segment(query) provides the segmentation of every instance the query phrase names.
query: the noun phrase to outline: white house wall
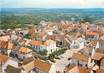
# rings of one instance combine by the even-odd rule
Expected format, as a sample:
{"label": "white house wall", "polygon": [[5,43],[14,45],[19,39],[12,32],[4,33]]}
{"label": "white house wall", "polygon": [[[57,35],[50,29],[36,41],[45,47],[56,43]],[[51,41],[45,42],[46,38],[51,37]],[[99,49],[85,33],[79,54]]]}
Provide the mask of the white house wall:
{"label": "white house wall", "polygon": [[49,73],[56,73],[56,69],[55,65],[52,65],[50,69]]}

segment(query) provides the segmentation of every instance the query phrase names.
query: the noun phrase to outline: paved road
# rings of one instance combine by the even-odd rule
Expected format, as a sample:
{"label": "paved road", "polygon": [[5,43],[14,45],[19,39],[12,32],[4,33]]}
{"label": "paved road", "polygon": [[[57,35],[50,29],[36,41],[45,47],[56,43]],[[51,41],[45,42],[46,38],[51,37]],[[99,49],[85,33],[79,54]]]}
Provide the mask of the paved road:
{"label": "paved road", "polygon": [[68,58],[71,57],[72,57],[73,52],[70,50],[68,50],[63,54],[58,57],[61,57],[60,60],[56,60],[55,67],[56,65],[56,70],[62,72],[63,72],[63,71],[65,67],[66,66],[70,63],[69,62]]}

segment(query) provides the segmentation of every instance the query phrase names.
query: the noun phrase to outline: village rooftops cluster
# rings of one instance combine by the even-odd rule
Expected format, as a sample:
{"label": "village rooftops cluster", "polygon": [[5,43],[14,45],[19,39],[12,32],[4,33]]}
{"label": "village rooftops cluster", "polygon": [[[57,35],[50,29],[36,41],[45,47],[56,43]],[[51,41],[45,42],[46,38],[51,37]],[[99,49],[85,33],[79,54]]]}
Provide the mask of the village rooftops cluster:
{"label": "village rooftops cluster", "polygon": [[[6,30],[0,30],[0,73],[59,73],[57,72],[66,73],[103,73],[104,71],[104,27],[93,24],[87,23],[89,22],[83,23],[74,22],[68,21],[63,21],[59,22],[48,22],[40,23],[43,25],[35,25],[24,28],[17,28],[13,30],[10,29]],[[68,58],[67,59],[68,65],[63,64],[58,65],[57,62],[62,60],[62,62],[64,58]],[[66,52],[66,51],[70,51],[73,53],[68,53],[68,55],[65,55]],[[65,63],[66,59],[65,59],[63,63]],[[52,62],[55,60],[56,63]],[[62,57],[62,55],[64,55],[66,56]],[[58,67],[58,66],[62,66],[63,67]]]}

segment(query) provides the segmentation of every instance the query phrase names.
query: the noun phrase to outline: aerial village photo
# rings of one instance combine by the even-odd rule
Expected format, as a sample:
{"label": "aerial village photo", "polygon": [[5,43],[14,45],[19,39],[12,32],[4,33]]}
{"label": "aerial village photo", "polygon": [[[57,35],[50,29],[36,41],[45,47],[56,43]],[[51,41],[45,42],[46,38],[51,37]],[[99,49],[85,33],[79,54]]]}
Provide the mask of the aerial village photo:
{"label": "aerial village photo", "polygon": [[104,73],[104,0],[0,0],[0,73]]}

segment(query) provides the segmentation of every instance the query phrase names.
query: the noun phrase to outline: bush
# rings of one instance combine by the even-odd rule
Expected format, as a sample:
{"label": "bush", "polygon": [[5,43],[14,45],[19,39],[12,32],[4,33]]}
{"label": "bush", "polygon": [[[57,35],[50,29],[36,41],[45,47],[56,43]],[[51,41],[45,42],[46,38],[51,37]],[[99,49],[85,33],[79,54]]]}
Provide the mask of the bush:
{"label": "bush", "polygon": [[50,59],[50,61],[55,63],[55,60],[54,59]]}
{"label": "bush", "polygon": [[26,48],[33,49],[31,46],[25,46]]}
{"label": "bush", "polygon": [[56,73],[62,73],[60,71],[56,71]]}
{"label": "bush", "polygon": [[47,50],[44,50],[42,51],[37,52],[41,55],[47,55]]}
{"label": "bush", "polygon": [[55,56],[55,59],[61,59],[59,57]]}
{"label": "bush", "polygon": [[49,55],[48,58],[50,60],[54,58],[55,58],[55,53],[54,55],[53,53]]}
{"label": "bush", "polygon": [[58,59],[60,58],[56,57],[62,54],[66,52],[65,51],[68,49],[61,49],[59,50],[54,52],[49,55],[48,57],[49,61],[51,59],[57,58]]}
{"label": "bush", "polygon": [[24,36],[24,38],[29,39],[31,39],[31,36],[27,34],[27,35]]}

